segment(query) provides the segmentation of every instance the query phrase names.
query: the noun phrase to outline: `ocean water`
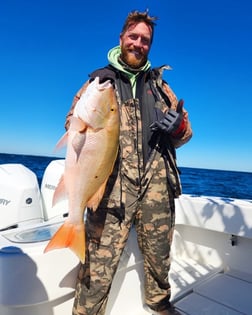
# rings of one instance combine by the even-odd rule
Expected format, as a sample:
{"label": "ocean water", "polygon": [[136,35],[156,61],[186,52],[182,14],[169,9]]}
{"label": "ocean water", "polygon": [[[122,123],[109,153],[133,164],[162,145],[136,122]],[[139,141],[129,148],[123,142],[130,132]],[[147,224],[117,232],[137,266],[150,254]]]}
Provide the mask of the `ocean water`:
{"label": "ocean water", "polygon": [[[215,170],[194,168],[184,167],[180,167],[181,175],[182,191],[183,193],[197,196],[205,195],[206,196],[215,196],[227,198],[249,199],[252,200],[252,173],[250,172],[227,171],[221,170]],[[54,157],[36,156],[27,155],[9,154],[0,153],[0,164],[15,163],[20,163],[32,170],[37,176],[40,185],[44,171],[48,164],[53,160],[58,159]]]}

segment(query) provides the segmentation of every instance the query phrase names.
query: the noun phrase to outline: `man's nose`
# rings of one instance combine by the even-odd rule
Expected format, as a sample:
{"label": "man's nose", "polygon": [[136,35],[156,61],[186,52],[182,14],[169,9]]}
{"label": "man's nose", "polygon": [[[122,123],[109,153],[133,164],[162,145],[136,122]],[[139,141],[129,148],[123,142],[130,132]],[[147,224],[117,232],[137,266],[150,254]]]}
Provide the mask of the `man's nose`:
{"label": "man's nose", "polygon": [[142,45],[142,41],[141,37],[139,37],[135,40],[134,45],[137,47],[142,47],[143,43]]}

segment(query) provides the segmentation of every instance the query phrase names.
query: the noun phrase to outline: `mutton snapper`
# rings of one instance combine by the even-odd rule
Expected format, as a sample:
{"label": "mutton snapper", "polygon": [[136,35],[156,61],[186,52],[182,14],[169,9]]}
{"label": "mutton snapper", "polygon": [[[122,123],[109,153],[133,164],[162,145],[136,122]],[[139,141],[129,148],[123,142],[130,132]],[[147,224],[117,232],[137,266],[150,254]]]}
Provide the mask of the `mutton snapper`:
{"label": "mutton snapper", "polygon": [[66,143],[67,147],[64,173],[55,191],[53,199],[53,205],[66,194],[68,200],[69,212],[68,217],[64,223],[54,235],[46,247],[45,252],[55,249],[69,247],[79,258],[82,263],[85,261],[85,237],[84,214],[85,208],[89,207],[96,210],[103,196],[107,181],[113,169],[118,152],[119,136],[119,116],[118,107],[114,91],[112,85],[109,81],[99,84],[99,79],[97,76],[88,86],[75,106],[69,129],[57,144],[58,148]]}

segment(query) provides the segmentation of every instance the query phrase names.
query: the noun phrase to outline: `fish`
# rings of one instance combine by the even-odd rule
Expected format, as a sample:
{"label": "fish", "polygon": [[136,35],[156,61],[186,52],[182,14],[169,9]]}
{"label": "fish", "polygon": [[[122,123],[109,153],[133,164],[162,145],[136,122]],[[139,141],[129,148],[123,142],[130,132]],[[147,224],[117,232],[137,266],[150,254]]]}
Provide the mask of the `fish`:
{"label": "fish", "polygon": [[119,110],[113,86],[109,80],[99,84],[99,77],[96,77],[88,86],[76,104],[73,113],[68,130],[59,141],[55,147],[59,148],[66,145],[65,167],[61,178],[55,190],[52,203],[54,205],[63,198],[66,197],[68,201],[68,216],[61,227],[55,233],[47,245],[44,251],[45,253],[51,250],[63,248],[68,248],[74,252],[83,264],[85,261],[85,227],[84,216],[86,207],[91,208],[95,211],[99,205],[104,193],[108,179],[112,172],[117,157],[119,144],[119,132],[120,128],[119,119]]}

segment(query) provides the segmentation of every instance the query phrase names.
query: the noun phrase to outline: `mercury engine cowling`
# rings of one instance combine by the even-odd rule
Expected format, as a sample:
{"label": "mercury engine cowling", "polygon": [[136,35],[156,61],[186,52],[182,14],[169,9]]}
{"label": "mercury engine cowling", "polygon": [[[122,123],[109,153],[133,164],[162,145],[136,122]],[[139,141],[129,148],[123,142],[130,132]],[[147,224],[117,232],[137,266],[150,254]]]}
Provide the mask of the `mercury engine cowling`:
{"label": "mercury engine cowling", "polygon": [[44,218],[47,222],[47,220],[52,220],[52,219],[66,216],[68,213],[68,202],[66,196],[63,196],[61,200],[59,200],[54,206],[52,203],[55,190],[59,182],[64,171],[65,161],[64,159],[58,160],[54,160],[50,162],[45,171],[43,177],[41,185],[41,191],[44,213]]}
{"label": "mercury engine cowling", "polygon": [[14,227],[40,222],[44,221],[40,190],[36,175],[28,168],[21,164],[2,164],[0,167],[0,231]]}

